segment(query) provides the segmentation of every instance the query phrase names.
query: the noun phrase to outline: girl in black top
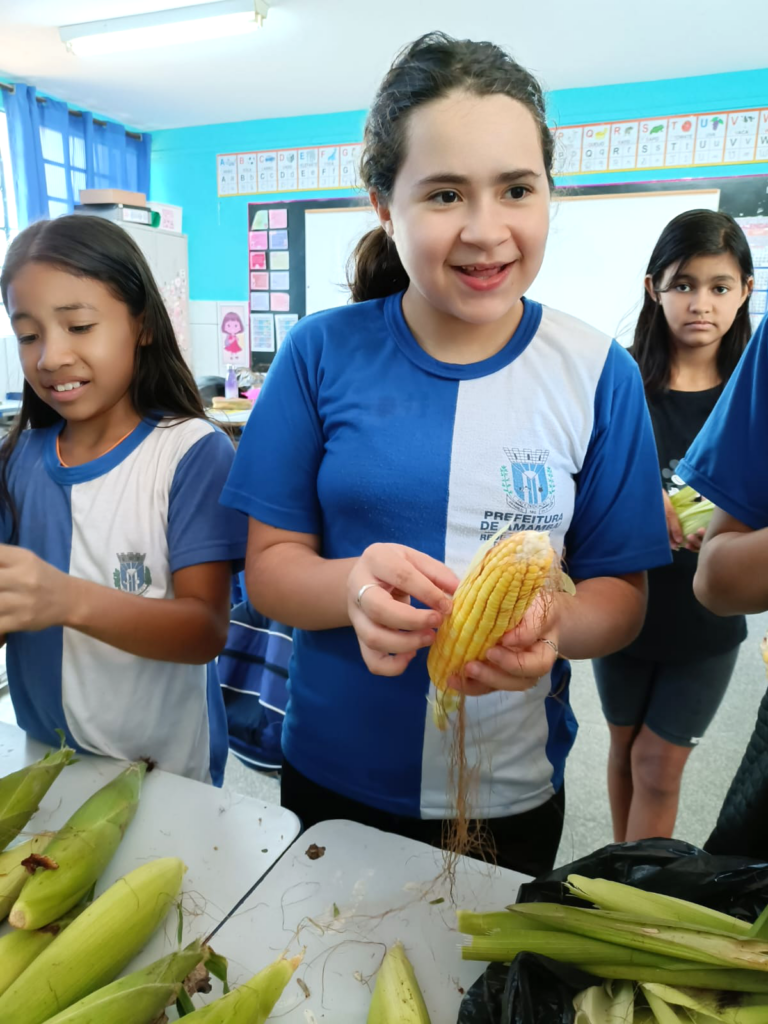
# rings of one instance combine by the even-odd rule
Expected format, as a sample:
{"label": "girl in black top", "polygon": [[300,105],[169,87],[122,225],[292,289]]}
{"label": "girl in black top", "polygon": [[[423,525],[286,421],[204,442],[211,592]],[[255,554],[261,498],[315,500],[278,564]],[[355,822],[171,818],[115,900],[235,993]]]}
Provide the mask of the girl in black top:
{"label": "girl in black top", "polygon": [[650,571],[647,618],[639,637],[625,650],[593,662],[599,692],[611,735],[608,782],[615,841],[673,835],[682,773],[691,750],[700,740],[717,711],[733,671],[746,628],[744,616],[718,618],[696,601],[692,587],[703,530],[685,538],[668,496],[684,486],[675,469],[706,420],[747,344],[751,332],[748,308],[753,272],[751,255],[744,233],[728,214],[697,209],[674,218],[663,231],[652,254],[645,279],[646,293],[632,349],[643,377],[657,445],[673,563]]}

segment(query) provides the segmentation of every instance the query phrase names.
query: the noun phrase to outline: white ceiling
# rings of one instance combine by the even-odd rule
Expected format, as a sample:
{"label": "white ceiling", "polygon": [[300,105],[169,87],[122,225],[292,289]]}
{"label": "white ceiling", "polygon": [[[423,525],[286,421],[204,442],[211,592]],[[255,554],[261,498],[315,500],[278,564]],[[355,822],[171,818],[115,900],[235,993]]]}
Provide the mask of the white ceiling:
{"label": "white ceiling", "polygon": [[274,0],[264,30],[245,37],[102,58],[79,58],[67,53],[58,36],[57,25],[137,13],[190,5],[198,0],[61,0],[0,0],[0,73],[31,84],[58,97],[139,128],[152,129],[366,108],[379,80],[398,48],[421,33],[438,28],[462,37],[489,39],[507,45],[521,62],[536,72],[550,90],[761,68],[765,64],[768,33],[768,0],[738,0],[732,8],[714,0],[480,0]]}

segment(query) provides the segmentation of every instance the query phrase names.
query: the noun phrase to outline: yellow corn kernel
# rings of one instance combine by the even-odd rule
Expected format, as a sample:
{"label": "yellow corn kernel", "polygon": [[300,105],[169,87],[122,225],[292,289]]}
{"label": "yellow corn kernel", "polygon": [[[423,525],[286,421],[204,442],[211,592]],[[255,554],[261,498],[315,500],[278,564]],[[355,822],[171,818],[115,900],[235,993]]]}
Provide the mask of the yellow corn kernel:
{"label": "yellow corn kernel", "polygon": [[499,642],[505,633],[517,626],[536,597],[553,580],[554,556],[547,533],[524,531],[505,535],[472,566],[456,592],[452,614],[441,625],[430,651],[427,664],[431,680],[440,693],[435,710],[435,720],[440,728],[445,728],[446,716],[457,705],[457,693],[448,689],[448,678],[460,674],[469,662],[483,659],[491,648]]}

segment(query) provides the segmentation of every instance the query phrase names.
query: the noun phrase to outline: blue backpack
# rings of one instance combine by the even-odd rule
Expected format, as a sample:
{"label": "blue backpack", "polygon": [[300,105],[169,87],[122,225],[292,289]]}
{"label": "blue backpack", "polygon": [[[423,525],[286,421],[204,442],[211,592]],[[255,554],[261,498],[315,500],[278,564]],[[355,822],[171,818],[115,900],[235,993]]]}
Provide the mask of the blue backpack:
{"label": "blue backpack", "polygon": [[269,619],[256,611],[247,599],[232,609],[227,644],[218,661],[218,672],[227,715],[230,749],[246,766],[258,771],[270,772],[279,771],[282,765],[281,738],[282,725],[288,698],[287,687],[288,669],[292,651],[292,628]]}

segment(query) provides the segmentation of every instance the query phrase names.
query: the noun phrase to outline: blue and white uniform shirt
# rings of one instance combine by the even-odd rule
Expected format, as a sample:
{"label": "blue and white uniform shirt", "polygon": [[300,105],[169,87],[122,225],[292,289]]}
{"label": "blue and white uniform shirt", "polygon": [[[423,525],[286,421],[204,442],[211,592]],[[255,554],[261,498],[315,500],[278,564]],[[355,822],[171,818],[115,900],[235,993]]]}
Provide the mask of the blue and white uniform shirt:
{"label": "blue and white uniform shirt", "polygon": [[[246,430],[222,500],[258,520],[281,529],[318,535],[324,558],[358,557],[373,542],[397,542],[430,554],[462,577],[482,541],[506,528],[546,530],[575,578],[633,573],[670,560],[653,437],[639,374],[631,357],[616,343],[573,318],[527,300],[516,334],[495,356],[466,366],[437,362],[418,345],[403,318],[401,294],[389,298],[320,313],[299,322],[278,354]],[[375,677],[364,666],[352,628],[327,631],[295,631],[283,744],[286,760],[314,781],[348,797],[396,814],[437,819],[451,814],[448,780],[450,741],[431,721],[426,651],[420,651],[400,677]],[[525,812],[546,802],[562,785],[564,762],[577,728],[567,700],[568,665],[560,660],[551,674],[526,693],[501,692],[467,700],[467,757],[480,778],[472,809],[480,816],[497,817]]]}
{"label": "blue and white uniform shirt", "polygon": [[[10,488],[20,517],[18,543],[66,573],[149,600],[174,598],[173,573],[196,564],[243,559],[247,524],[244,516],[220,506],[218,499],[235,455],[230,440],[209,422],[195,419],[180,422],[145,420],[113,450],[87,464],[71,468],[60,465],[55,446],[62,425],[25,431],[10,462]],[[19,632],[8,636],[7,666],[12,699],[19,725],[40,741],[58,745],[55,729],[63,729],[69,742],[81,750],[129,760],[150,756],[163,769],[200,780],[221,782],[227,749],[226,720],[214,667],[156,661],[129,654],[75,630],[60,627],[32,633]],[[4,542],[11,538],[8,515],[2,520]]]}

